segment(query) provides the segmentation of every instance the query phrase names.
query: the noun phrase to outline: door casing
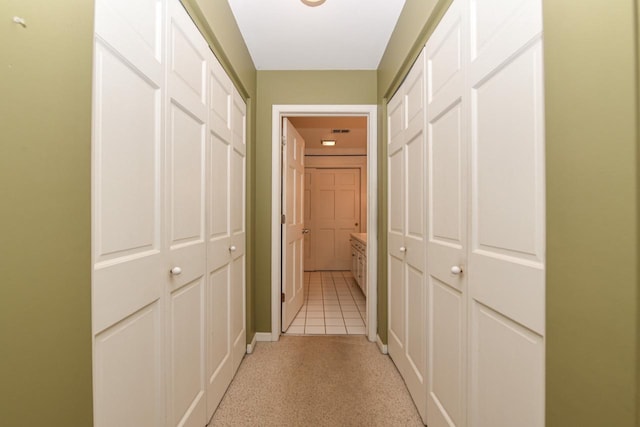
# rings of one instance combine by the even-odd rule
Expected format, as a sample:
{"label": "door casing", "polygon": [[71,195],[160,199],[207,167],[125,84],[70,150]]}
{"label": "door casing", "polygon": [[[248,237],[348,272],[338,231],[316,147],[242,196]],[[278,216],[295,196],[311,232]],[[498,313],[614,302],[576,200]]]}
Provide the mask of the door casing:
{"label": "door casing", "polygon": [[[273,105],[272,112],[272,179],[271,202],[272,206],[271,237],[271,282],[272,296],[270,341],[278,341],[281,332],[281,309],[282,245],[280,233],[281,229],[281,184],[280,186],[282,118],[294,116],[367,116],[367,228],[367,305],[367,338],[373,342],[377,340],[382,350],[386,352],[386,348],[377,337],[377,181],[377,105],[282,105]],[[259,335],[260,339],[267,340],[266,335]]]}

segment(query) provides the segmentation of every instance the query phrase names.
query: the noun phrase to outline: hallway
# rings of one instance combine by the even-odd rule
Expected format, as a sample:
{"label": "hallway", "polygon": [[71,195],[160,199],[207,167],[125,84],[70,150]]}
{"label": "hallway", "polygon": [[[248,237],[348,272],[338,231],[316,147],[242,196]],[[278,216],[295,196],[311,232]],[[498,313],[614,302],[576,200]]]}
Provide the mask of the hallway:
{"label": "hallway", "polygon": [[391,360],[388,356],[381,354],[375,343],[368,342],[364,336],[300,337],[282,336],[279,342],[259,342],[253,354],[246,356],[212,419],[210,426],[383,426],[423,426],[422,422],[403,381]]}

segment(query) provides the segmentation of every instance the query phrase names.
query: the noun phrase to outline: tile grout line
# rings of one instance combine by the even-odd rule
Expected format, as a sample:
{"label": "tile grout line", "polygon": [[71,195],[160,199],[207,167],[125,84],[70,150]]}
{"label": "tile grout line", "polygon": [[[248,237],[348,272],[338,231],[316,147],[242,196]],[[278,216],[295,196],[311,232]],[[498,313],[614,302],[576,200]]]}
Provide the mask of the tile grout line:
{"label": "tile grout line", "polygon": [[[327,328],[342,328],[342,332],[336,332],[335,335],[360,335],[363,333],[350,333],[348,328],[361,328],[361,325],[347,325],[347,320],[351,321],[355,318],[346,319],[344,310],[346,305],[352,305],[358,313],[358,320],[366,326],[366,322],[358,301],[362,295],[357,298],[352,287],[354,286],[353,277],[348,278],[349,271],[325,271],[321,272],[304,272],[304,278],[306,295],[300,311],[304,311],[304,316],[299,317],[300,313],[295,316],[303,321],[303,325],[295,326],[302,329],[302,335],[329,335]],[[332,323],[336,320],[340,320],[342,325],[327,325],[327,309],[330,296],[333,308],[337,305],[340,314],[339,318],[332,318]],[[322,327],[323,332],[306,333],[308,327]],[[309,304],[318,305],[320,310],[313,310],[314,315],[310,316]],[[312,323],[322,323],[319,325],[308,325],[309,319],[314,319]],[[312,299],[311,292],[316,294]]]}

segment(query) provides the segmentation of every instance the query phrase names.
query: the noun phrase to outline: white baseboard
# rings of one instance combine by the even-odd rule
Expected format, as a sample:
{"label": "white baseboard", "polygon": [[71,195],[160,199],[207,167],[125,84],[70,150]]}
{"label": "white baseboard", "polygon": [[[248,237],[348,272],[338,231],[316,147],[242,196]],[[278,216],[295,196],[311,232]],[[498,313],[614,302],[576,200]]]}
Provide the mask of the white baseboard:
{"label": "white baseboard", "polygon": [[273,341],[272,333],[270,332],[256,332],[255,337],[254,337],[256,341],[261,342],[268,342]]}
{"label": "white baseboard", "polygon": [[255,348],[256,342],[256,335],[258,334],[254,334],[251,343],[247,344],[247,354],[252,354]]}
{"label": "white baseboard", "polygon": [[386,344],[383,344],[381,339],[379,335],[376,335],[376,343],[378,347],[382,354],[388,354],[388,348]]}

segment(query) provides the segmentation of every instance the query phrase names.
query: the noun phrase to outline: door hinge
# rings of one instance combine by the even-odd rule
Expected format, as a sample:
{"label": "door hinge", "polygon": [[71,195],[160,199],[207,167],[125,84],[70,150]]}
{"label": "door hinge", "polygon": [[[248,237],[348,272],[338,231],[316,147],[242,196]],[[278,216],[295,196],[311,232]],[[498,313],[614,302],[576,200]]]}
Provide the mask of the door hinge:
{"label": "door hinge", "polygon": [[286,136],[282,135],[281,140],[282,145],[285,146],[286,144]]}
{"label": "door hinge", "polygon": [[283,214],[281,216],[281,224],[286,224],[286,216],[287,215]]}
{"label": "door hinge", "polygon": [[285,293],[281,293],[281,302],[285,302]]}

